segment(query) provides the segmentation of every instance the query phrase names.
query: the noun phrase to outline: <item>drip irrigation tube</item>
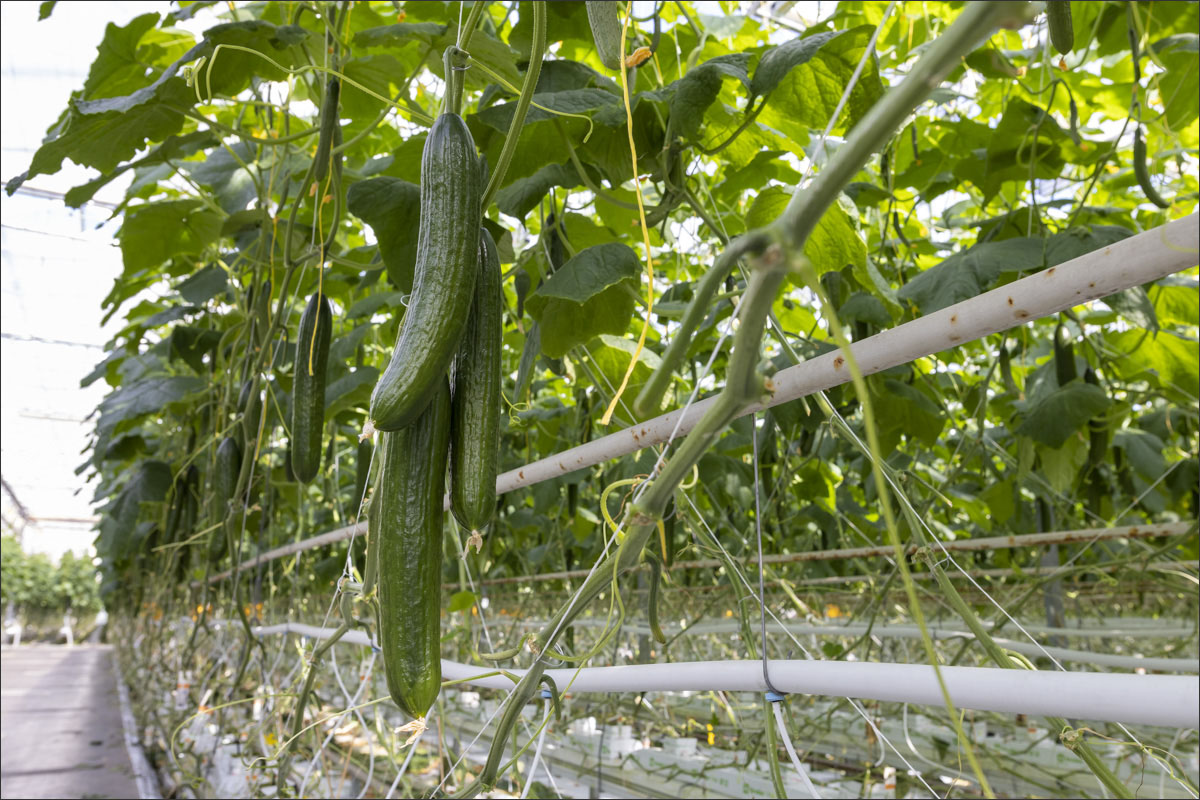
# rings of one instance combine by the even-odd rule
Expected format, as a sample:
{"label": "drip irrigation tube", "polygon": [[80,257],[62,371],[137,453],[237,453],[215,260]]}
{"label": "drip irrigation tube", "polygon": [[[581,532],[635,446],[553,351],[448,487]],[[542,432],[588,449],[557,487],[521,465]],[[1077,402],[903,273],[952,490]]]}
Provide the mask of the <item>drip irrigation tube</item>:
{"label": "drip irrigation tube", "polygon": [[[1181,728],[1200,728],[1200,684],[1194,677],[1080,672],[1056,672],[944,666],[940,669],[956,708]],[[781,691],[791,694],[808,694],[940,706],[944,703],[934,669],[928,665],[837,661],[771,660],[771,679]],[[545,670],[562,692],[738,691],[762,693],[766,690],[759,660],[688,662]],[[495,670],[442,659],[442,680],[460,681],[481,687],[511,691],[514,683],[505,676],[475,677]],[[289,633],[323,640],[334,630],[290,622],[256,629],[258,636]],[[369,646],[368,637],[359,630],[345,634],[340,642]],[[512,667],[509,671],[520,677],[526,670]]]}

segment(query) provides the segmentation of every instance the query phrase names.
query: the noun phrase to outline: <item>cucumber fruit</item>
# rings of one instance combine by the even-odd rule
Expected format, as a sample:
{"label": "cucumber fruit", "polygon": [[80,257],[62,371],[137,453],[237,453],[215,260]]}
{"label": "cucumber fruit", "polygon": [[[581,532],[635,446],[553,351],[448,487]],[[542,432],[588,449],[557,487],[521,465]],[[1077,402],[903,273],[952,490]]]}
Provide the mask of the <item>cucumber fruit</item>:
{"label": "cucumber fruit", "polygon": [[444,490],[450,423],[450,392],[444,377],[436,383],[434,396],[413,426],[383,435],[383,469],[375,489],[378,500],[378,574],[380,633],[388,690],[398,707],[416,719],[425,716],[440,691],[440,611]]}
{"label": "cucumber fruit", "polygon": [[587,0],[586,9],[598,57],[605,67],[615,70],[621,68],[622,56],[620,47],[622,27],[619,18],[619,6],[616,2]]}
{"label": "cucumber fruit", "polygon": [[1069,0],[1051,0],[1046,4],[1046,9],[1050,40],[1052,45],[1057,52],[1064,55],[1072,51],[1074,43],[1074,35],[1071,9]]}
{"label": "cucumber fruit", "polygon": [[496,504],[496,482],[501,405],[502,289],[498,250],[490,233],[484,229],[480,236],[479,271],[472,307],[455,361],[451,423],[450,486],[451,510],[460,525],[472,532],[482,531],[491,520]]}
{"label": "cucumber fruit", "polygon": [[472,137],[461,116],[443,112],[432,126],[424,147],[421,170],[420,217],[414,287],[393,354],[371,397],[370,421],[375,430],[396,431],[410,424],[420,415],[436,393],[455,354],[471,304],[478,267],[478,246],[481,217],[482,176]]}
{"label": "cucumber fruit", "polygon": [[300,319],[294,368],[291,463],[296,479],[302,483],[309,483],[320,471],[322,434],[324,426],[326,369],[332,328],[332,315],[328,299],[322,293],[315,293],[311,298]]}

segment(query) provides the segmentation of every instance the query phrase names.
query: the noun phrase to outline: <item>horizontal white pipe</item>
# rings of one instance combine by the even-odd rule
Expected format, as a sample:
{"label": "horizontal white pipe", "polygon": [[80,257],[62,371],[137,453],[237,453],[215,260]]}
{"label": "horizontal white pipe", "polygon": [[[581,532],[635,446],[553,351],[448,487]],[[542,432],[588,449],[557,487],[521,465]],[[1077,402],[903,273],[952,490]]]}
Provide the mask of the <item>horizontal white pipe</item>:
{"label": "horizontal white pipe", "polygon": [[[1193,214],[924,316],[851,345],[851,349],[863,374],[869,375],[924,357],[1195,266],[1200,248],[1200,215]],[[678,437],[690,432],[714,401],[715,397],[695,403],[682,414],[679,409],[500,475],[497,482],[498,494],[556,477],[668,441],[678,422]],[[846,383],[851,379],[842,354],[834,351],[775,373],[772,399],[748,408],[745,415]]]}
{"label": "horizontal white pipe", "polygon": [[[1183,728],[1200,728],[1200,683],[1193,677],[1102,673],[1034,671],[945,666],[940,669],[955,705],[965,709]],[[784,692],[941,706],[944,702],[932,666],[865,662],[788,660],[769,662],[770,682]],[[709,661],[546,670],[560,691],[629,693],[648,691],[766,691],[761,661]],[[485,688],[512,690],[513,682],[504,676],[474,678],[494,670],[442,659],[442,680],[459,680]],[[260,636],[288,632],[324,639],[332,630],[287,623],[255,629]],[[356,630],[343,637],[343,643],[369,644],[366,635]],[[522,676],[524,669],[508,668],[511,673]]]}
{"label": "horizontal white pipe", "polygon": [[[969,342],[1194,266],[1200,249],[1200,215],[1195,214],[1137,235],[852,344],[851,349],[863,373],[868,375]],[[688,407],[681,423],[679,409],[497,476],[497,492],[501,494],[601,463],[668,441],[673,431],[680,437],[691,430],[716,398],[707,398]],[[769,402],[746,409],[745,415],[849,382],[850,376],[842,355],[835,351],[777,372],[773,379],[773,393]],[[244,569],[287,555],[351,537],[356,527],[347,526],[311,539],[266,552],[240,568]],[[232,570],[208,578],[210,583],[230,577]]]}

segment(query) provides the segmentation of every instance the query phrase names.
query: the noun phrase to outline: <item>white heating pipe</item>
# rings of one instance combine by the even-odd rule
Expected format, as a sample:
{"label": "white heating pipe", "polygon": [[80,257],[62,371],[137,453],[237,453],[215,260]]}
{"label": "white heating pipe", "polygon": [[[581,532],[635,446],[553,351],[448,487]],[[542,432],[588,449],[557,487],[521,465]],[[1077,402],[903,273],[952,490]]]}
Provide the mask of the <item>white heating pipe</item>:
{"label": "white heating pipe", "polygon": [[[1193,214],[911,321],[852,344],[851,349],[865,376],[978,339],[1195,266],[1200,248],[1200,215]],[[712,397],[691,405],[686,411],[676,410],[502,474],[497,479],[498,494],[544,481],[662,443],[690,432],[716,398]],[[743,416],[851,381],[844,356],[834,351],[775,373],[771,400],[745,409]],[[356,528],[348,525],[310,540],[269,551],[240,566],[242,570],[290,554],[351,537]],[[210,584],[230,576],[232,570],[209,577]],[[359,523],[357,530],[365,532],[365,523]]]}
{"label": "white heating pipe", "polygon": [[[1032,671],[1012,669],[942,666],[941,671],[955,706],[966,709],[1184,728],[1200,728],[1200,683],[1195,677],[1104,673]],[[941,706],[944,702],[933,668],[928,665],[833,661],[772,660],[769,664],[772,683],[783,692]],[[545,670],[561,692],[724,691],[766,692],[761,660],[689,662]],[[484,688],[512,690],[514,683],[503,675],[475,678],[495,670],[442,659],[442,680],[464,681]],[[328,637],[334,629],[291,623],[256,628],[257,635],[290,633],[321,639]],[[342,642],[363,645],[370,644],[364,632],[356,631],[344,635]],[[521,676],[525,669],[507,668],[509,672]]]}

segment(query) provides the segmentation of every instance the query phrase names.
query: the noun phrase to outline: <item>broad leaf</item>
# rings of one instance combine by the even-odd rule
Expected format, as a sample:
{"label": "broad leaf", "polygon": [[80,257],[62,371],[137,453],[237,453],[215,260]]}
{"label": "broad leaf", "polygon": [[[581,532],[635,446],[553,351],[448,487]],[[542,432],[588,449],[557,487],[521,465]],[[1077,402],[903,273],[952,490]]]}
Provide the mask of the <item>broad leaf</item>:
{"label": "broad leaf", "polygon": [[420,219],[420,190],[418,186],[398,178],[378,177],[352,184],[347,193],[348,210],[371,226],[379,245],[380,252],[392,283],[404,293],[411,291],[416,258]]}

